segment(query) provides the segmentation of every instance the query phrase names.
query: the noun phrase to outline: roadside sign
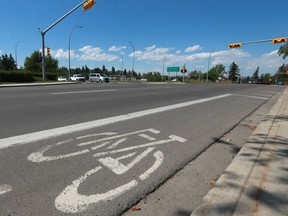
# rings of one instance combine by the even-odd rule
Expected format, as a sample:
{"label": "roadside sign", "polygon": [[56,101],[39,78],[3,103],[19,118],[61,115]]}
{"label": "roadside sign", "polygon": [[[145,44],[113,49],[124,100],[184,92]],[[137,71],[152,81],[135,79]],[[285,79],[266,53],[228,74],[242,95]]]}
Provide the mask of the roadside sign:
{"label": "roadside sign", "polygon": [[180,68],[181,67],[167,67],[167,72],[179,72]]}

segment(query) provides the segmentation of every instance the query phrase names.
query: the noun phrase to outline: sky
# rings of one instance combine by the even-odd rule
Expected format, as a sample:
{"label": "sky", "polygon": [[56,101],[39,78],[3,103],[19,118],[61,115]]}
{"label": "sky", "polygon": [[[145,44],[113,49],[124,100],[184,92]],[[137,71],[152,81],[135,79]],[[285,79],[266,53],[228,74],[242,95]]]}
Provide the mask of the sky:
{"label": "sky", "polygon": [[[199,70],[205,73],[208,69],[218,64],[223,64],[228,72],[230,65],[234,62],[239,66],[242,76],[251,76],[259,65],[260,74],[269,73],[274,74],[283,63],[288,62],[276,53],[282,44],[274,44],[267,42],[243,45],[241,48],[229,49],[227,45],[231,43],[256,41],[288,36],[287,27],[287,15],[288,1],[260,0],[96,0],[94,7],[84,12],[81,7],[76,10],[48,31],[45,35],[45,46],[50,48],[52,57],[59,59],[59,67],[68,67],[69,61],[68,55],[70,43],[70,54],[71,68],[86,66],[92,69],[104,66],[111,71],[112,65],[117,70],[122,70],[122,65],[127,71],[132,70],[134,61],[134,70],[138,73],[159,72],[167,74],[167,67],[177,66],[181,67],[185,64],[188,71]],[[44,31],[64,15],[82,2],[83,0],[15,0],[11,1],[0,1],[0,55],[11,54],[17,61],[19,67],[24,66],[25,58],[37,50],[41,50],[42,45],[40,31]]]}

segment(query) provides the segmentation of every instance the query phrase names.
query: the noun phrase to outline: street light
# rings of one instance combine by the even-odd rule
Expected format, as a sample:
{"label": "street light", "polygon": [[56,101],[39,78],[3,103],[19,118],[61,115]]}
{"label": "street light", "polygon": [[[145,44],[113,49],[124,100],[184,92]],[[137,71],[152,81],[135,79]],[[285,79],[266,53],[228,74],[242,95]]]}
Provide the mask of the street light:
{"label": "street light", "polygon": [[68,79],[70,79],[71,74],[70,59],[70,47],[71,41],[70,43],[71,39],[71,36],[73,31],[77,28],[84,28],[81,26],[74,26],[74,27],[71,31],[69,37],[68,53],[69,63],[69,75]]}
{"label": "street light", "polygon": [[18,41],[15,46],[15,57],[16,65],[16,69],[18,69],[17,58],[17,48],[19,43],[23,43],[25,41]]}
{"label": "street light", "polygon": [[210,61],[211,55],[218,46],[216,47],[210,52],[208,62],[208,67],[206,79],[206,82],[208,82],[208,75],[210,67]]}
{"label": "street light", "polygon": [[134,63],[135,53],[135,49],[133,44],[131,43],[133,42],[128,41],[129,45],[130,43],[133,49],[133,58],[132,71],[132,77],[133,79],[134,67]]}
{"label": "street light", "polygon": [[166,55],[163,60],[163,64],[162,77],[162,82],[164,82],[164,75],[165,65]]}

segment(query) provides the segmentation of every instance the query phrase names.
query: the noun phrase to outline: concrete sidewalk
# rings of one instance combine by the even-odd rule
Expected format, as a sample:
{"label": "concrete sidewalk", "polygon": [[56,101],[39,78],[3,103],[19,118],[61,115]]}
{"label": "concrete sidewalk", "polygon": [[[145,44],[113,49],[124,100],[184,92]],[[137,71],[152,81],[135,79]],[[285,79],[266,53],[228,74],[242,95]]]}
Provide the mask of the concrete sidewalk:
{"label": "concrete sidewalk", "polygon": [[268,216],[288,215],[288,89],[286,88],[279,99],[257,128],[226,170],[219,178],[214,186],[204,198],[198,207],[192,212],[191,216],[201,216],[205,215],[218,216],[231,215]]}

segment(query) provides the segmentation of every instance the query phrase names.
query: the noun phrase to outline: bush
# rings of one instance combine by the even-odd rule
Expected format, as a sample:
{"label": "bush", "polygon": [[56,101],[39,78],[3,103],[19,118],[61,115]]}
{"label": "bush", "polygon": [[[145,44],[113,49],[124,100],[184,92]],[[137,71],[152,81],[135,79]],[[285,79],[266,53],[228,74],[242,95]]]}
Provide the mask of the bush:
{"label": "bush", "polygon": [[0,71],[0,82],[33,82],[34,80],[33,75],[25,71],[21,70],[22,71]]}
{"label": "bush", "polygon": [[46,76],[47,79],[50,80],[56,81],[57,79],[57,74],[55,73],[47,73]]}

